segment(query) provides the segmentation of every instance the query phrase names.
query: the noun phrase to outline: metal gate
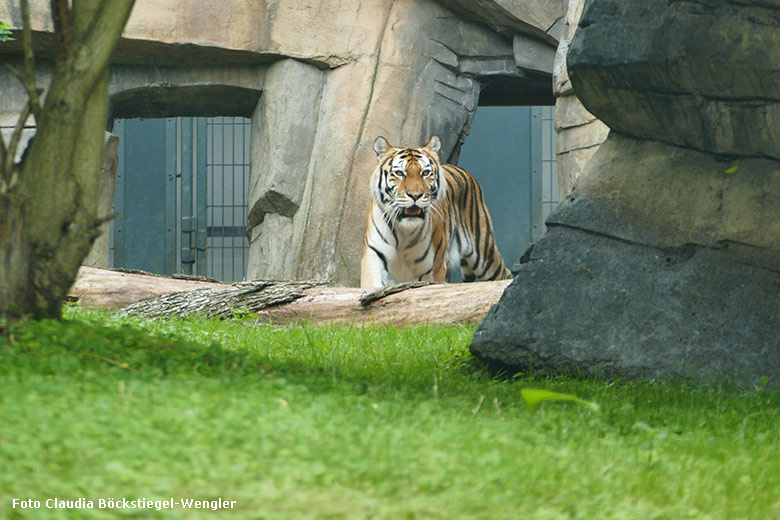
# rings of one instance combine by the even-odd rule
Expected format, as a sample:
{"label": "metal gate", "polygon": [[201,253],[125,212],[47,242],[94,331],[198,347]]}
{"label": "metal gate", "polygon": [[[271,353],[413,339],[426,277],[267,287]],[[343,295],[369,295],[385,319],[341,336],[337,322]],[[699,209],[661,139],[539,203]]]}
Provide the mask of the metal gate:
{"label": "metal gate", "polygon": [[115,120],[114,133],[120,137],[119,157],[114,209],[121,214],[112,224],[111,265],[169,275],[176,272],[206,276],[226,281],[238,281],[245,278],[249,247],[246,232],[246,213],[250,163],[250,140],[251,124],[249,119],[236,117],[188,118]]}

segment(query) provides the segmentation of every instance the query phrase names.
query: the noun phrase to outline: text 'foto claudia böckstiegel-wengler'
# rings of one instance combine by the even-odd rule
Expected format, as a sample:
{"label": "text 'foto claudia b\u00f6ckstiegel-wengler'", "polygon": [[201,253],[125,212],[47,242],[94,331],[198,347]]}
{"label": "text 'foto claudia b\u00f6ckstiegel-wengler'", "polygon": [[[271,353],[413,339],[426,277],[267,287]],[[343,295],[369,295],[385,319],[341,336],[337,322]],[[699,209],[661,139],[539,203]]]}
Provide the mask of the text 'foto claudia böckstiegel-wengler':
{"label": "text 'foto claudia b\u00f6ckstiegel-wengler'", "polygon": [[83,498],[73,499],[48,498],[43,500],[13,498],[12,503],[12,509],[142,509],[153,509],[158,510],[179,508],[186,509],[212,510],[233,509],[238,501],[220,498],[207,500],[202,500],[183,498],[177,499],[171,498],[160,500],[113,498],[87,499]]}

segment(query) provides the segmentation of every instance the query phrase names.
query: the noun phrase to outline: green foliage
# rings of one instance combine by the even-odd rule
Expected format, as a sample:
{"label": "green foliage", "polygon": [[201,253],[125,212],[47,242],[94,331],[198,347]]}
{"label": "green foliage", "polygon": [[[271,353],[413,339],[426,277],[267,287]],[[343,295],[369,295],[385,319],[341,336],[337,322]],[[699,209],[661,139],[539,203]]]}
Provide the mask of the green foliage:
{"label": "green foliage", "polygon": [[[241,321],[191,320],[147,321],[68,309],[65,322],[44,321],[9,327],[0,345],[0,518],[113,518],[107,510],[33,511],[10,510],[11,498],[184,498],[237,500],[230,518],[517,518],[627,518],[774,518],[780,504],[780,394],[763,386],[750,392],[712,386],[690,387],[673,384],[622,384],[566,378],[493,379],[468,353],[472,327],[257,327]],[[550,398],[600,403],[599,415],[584,406],[527,406],[525,398]],[[182,509],[112,512],[138,518],[180,518]],[[187,513],[190,518],[214,518],[213,510]]]}
{"label": "green foliage", "polygon": [[15,39],[12,36],[11,26],[1,20],[0,21],[0,42],[11,41]]}

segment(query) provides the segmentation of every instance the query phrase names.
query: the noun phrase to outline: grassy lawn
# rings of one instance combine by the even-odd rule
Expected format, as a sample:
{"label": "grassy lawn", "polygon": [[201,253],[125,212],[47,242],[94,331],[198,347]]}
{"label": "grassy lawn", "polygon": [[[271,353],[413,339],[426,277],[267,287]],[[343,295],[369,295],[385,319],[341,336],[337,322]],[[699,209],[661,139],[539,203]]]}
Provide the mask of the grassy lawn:
{"label": "grassy lawn", "polygon": [[[558,518],[591,519],[780,518],[780,393],[762,388],[744,391],[727,388],[534,378],[528,375],[493,380],[467,351],[473,328],[451,327],[250,327],[240,321],[142,321],[70,309],[64,323],[38,321],[0,338],[0,518],[174,518],[355,519]],[[99,499],[123,500],[235,500],[231,509],[98,509]],[[530,410],[519,393],[525,387],[573,394],[600,404],[600,413],[573,402],[547,402]],[[93,500],[94,509],[46,509],[49,498]],[[40,509],[12,507],[13,499],[41,501]]]}

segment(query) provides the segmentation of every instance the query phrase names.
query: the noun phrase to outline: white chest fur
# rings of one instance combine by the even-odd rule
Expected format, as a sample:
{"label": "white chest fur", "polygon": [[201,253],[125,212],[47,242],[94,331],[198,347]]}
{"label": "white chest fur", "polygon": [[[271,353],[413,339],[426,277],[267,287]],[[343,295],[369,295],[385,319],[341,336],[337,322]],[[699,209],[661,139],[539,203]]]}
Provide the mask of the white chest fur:
{"label": "white chest fur", "polygon": [[384,219],[381,210],[375,204],[372,214],[374,225],[368,237],[369,243],[382,257],[386,265],[386,273],[381,273],[382,285],[388,285],[404,281],[419,280],[419,279],[433,281],[433,268],[434,253],[430,238],[431,232],[430,214],[424,218],[404,219],[396,222],[392,228]]}

